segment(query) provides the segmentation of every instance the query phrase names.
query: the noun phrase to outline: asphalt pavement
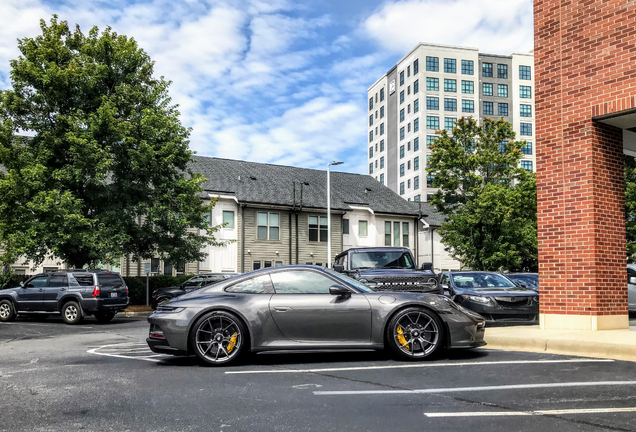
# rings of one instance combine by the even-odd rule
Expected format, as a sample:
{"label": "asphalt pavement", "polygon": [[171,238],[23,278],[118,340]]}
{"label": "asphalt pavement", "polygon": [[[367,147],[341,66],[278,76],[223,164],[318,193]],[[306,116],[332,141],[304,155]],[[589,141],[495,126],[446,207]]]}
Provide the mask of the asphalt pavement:
{"label": "asphalt pavement", "polygon": [[148,328],[144,318],[117,318],[105,326],[87,318],[81,326],[67,326],[58,318],[0,323],[0,431],[322,431],[394,431],[411,430],[442,431],[632,431],[636,429],[636,363],[558,355],[487,350],[449,351],[431,361],[413,363],[394,360],[387,352],[320,353],[286,353],[251,355],[238,366],[218,368],[200,366],[194,358],[178,358],[153,354],[144,343]]}

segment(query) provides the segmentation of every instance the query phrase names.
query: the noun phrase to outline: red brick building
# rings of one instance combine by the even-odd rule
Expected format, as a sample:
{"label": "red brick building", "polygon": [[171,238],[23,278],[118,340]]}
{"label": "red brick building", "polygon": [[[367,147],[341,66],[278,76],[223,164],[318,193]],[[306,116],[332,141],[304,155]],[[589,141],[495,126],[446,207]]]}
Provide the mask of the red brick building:
{"label": "red brick building", "polygon": [[540,292],[541,298],[541,327],[548,329],[611,329],[628,327],[624,204],[623,153],[636,154],[636,0],[534,0],[537,163]]}

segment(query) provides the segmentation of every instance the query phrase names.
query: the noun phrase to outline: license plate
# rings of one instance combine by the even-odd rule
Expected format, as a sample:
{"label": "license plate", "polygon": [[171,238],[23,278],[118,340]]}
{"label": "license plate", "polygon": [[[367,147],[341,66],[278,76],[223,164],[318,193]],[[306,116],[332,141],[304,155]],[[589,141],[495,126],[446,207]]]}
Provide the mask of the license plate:
{"label": "license plate", "polygon": [[118,297],[118,293],[116,292],[111,292],[110,295],[112,297]]}

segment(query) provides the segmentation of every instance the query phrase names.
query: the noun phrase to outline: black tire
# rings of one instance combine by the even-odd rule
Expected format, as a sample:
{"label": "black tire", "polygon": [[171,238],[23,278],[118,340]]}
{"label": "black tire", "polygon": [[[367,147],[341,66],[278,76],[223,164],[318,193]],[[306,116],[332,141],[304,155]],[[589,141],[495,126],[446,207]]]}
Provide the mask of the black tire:
{"label": "black tire", "polygon": [[411,307],[397,312],[390,321],[386,329],[386,339],[387,343],[395,355],[402,359],[409,360],[422,360],[434,356],[443,346],[445,337],[444,328],[441,320],[436,313],[428,309],[420,307]]}
{"label": "black tire", "polygon": [[71,325],[75,325],[81,323],[84,317],[81,307],[77,302],[73,301],[69,301],[63,305],[61,312],[62,318],[65,323]]}
{"label": "black tire", "polygon": [[224,366],[236,362],[242,355],[248,340],[247,331],[242,321],[235,315],[231,313],[223,311],[214,311],[204,315],[195,322],[190,333],[190,345],[194,353],[202,364],[206,365],[217,366]]}
{"label": "black tire", "polygon": [[0,300],[0,322],[7,322],[12,321],[16,318],[17,312],[16,314],[15,308],[13,304],[10,300]]}
{"label": "black tire", "polygon": [[96,313],[94,314],[96,319],[99,323],[107,323],[111,321],[114,317],[116,313],[110,312],[107,312],[103,313]]}

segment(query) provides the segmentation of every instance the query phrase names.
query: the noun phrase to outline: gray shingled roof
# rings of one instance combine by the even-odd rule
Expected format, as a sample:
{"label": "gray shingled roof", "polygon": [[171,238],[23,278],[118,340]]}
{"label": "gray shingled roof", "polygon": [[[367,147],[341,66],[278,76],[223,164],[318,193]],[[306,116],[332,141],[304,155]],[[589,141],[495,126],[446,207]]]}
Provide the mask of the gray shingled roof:
{"label": "gray shingled roof", "polygon": [[[239,201],[263,204],[293,206],[294,182],[296,182],[296,206],[300,203],[300,183],[306,183],[303,187],[303,207],[323,209],[327,207],[326,198],[326,171],[285,166],[198,156],[194,156],[195,161],[190,165],[191,171],[200,173],[208,179],[202,186],[207,192],[227,193],[235,195]],[[331,171],[332,208],[336,210],[351,210],[350,205],[368,206],[375,212],[380,213],[418,216],[418,206],[405,200],[387,187],[379,183],[370,176]]]}

